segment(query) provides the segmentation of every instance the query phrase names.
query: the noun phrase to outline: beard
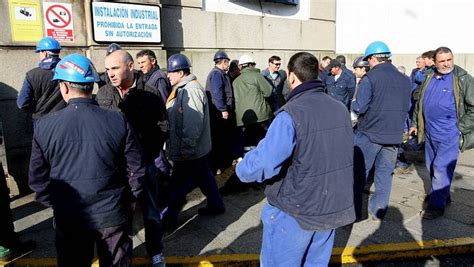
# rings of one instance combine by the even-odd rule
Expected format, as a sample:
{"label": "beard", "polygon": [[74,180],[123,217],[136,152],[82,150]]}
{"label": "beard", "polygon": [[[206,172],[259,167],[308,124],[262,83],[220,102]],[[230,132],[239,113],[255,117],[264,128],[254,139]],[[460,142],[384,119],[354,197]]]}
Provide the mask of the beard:
{"label": "beard", "polygon": [[448,74],[452,72],[454,68],[454,67],[450,67],[452,68],[440,70],[436,70],[441,74]]}

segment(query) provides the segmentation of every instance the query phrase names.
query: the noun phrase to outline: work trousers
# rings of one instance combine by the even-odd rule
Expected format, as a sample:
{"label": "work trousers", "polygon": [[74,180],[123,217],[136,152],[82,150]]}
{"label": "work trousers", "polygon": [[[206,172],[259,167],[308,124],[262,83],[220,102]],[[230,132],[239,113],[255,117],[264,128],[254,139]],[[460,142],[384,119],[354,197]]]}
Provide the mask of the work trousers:
{"label": "work trousers", "polygon": [[263,234],[262,246],[260,258],[260,267],[285,267],[290,266],[319,267],[328,266],[335,238],[335,229],[315,231],[310,231],[302,229],[293,217],[266,202],[262,210]]}
{"label": "work trousers", "polygon": [[427,169],[430,171],[431,181],[430,205],[434,208],[444,209],[446,205],[446,201],[450,194],[450,187],[459,154],[459,138],[450,138],[446,140],[439,141],[432,139],[429,135],[425,135],[425,160]]}
{"label": "work trousers", "polygon": [[14,227],[12,213],[10,207],[10,200],[9,191],[7,186],[6,179],[3,168],[0,161],[0,213],[2,218],[0,220],[0,246],[9,247],[14,246],[18,241],[18,236],[14,231]]}

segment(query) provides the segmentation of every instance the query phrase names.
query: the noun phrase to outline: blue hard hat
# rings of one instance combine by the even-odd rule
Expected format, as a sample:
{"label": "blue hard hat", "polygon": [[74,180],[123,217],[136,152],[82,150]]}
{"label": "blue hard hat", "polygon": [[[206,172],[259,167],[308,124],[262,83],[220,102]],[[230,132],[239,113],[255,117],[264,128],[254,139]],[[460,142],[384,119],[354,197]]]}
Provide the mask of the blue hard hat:
{"label": "blue hard hat", "polygon": [[219,51],[215,53],[214,58],[213,60],[215,61],[221,59],[225,59],[230,60],[230,59],[226,52],[222,51]]}
{"label": "blue hard hat", "polygon": [[99,76],[94,66],[90,60],[86,57],[82,55],[78,54],[72,54],[67,56],[60,61],[55,68],[55,72],[53,80],[58,80],[67,81],[75,83],[90,83],[100,81]]}
{"label": "blue hard hat", "polygon": [[121,46],[120,45],[116,43],[111,43],[113,44],[110,44],[107,48],[106,54],[107,56],[117,50],[121,50]]}
{"label": "blue hard hat", "polygon": [[43,51],[60,51],[61,49],[61,47],[58,41],[51,37],[44,37],[46,38],[42,38],[37,44],[35,52],[37,53]]}
{"label": "blue hard hat", "polygon": [[364,56],[359,56],[361,57],[357,57],[354,61],[353,64],[353,68],[364,67],[369,67],[369,66],[368,62],[364,60]]}
{"label": "blue hard hat", "polygon": [[170,56],[167,62],[168,63],[167,70],[169,72],[174,72],[185,69],[189,69],[191,66],[191,64],[189,60],[185,55],[181,54],[175,54],[171,56]]}
{"label": "blue hard hat", "polygon": [[368,57],[375,54],[387,54],[388,57],[392,56],[391,55],[390,49],[388,47],[384,42],[378,41],[374,41],[376,42],[373,42],[366,48],[364,56],[364,60],[367,60]]}

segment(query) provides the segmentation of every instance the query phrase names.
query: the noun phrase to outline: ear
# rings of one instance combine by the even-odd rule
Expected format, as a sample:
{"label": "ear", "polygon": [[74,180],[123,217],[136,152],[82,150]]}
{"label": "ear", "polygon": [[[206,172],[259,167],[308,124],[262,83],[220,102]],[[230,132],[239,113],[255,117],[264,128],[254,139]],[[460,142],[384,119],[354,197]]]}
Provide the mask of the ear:
{"label": "ear", "polygon": [[132,61],[131,60],[128,64],[128,66],[129,70],[133,71],[134,67],[134,62]]}

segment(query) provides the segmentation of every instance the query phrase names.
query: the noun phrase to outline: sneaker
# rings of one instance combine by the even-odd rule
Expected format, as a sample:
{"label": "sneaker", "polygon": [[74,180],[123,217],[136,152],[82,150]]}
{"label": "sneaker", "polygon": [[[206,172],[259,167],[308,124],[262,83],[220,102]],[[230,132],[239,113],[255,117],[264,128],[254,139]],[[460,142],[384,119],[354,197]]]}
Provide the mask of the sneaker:
{"label": "sneaker", "polygon": [[152,267],[164,267],[166,266],[164,257],[162,253],[155,255],[152,258]]}
{"label": "sneaker", "polygon": [[444,209],[438,208],[429,207],[423,211],[422,215],[423,219],[432,220],[440,217],[444,215]]}
{"label": "sneaker", "polygon": [[8,262],[20,257],[29,253],[34,249],[36,248],[36,242],[32,241],[33,240],[29,240],[24,242],[20,242],[15,246],[10,248],[6,247],[0,246],[0,261],[7,262]]}
{"label": "sneaker", "polygon": [[207,206],[206,207],[200,208],[198,210],[198,214],[202,216],[206,216],[219,215],[225,213],[225,209],[224,207],[220,208],[215,208]]}

